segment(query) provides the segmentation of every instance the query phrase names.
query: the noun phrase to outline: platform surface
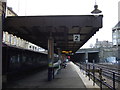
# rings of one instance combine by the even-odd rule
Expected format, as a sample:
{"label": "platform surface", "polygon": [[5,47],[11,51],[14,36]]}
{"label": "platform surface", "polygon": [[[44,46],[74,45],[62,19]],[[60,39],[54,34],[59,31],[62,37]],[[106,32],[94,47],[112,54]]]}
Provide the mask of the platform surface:
{"label": "platform surface", "polygon": [[64,68],[60,70],[53,80],[51,81],[47,81],[47,70],[41,72],[35,73],[37,74],[32,75],[20,80],[18,80],[13,83],[10,83],[12,84],[6,87],[9,88],[34,88],[32,89],[37,88],[86,88],[86,87],[82,80],[78,74],[77,70],[76,72],[76,67],[72,62],[68,62],[70,63],[67,63],[67,66],[64,70]]}

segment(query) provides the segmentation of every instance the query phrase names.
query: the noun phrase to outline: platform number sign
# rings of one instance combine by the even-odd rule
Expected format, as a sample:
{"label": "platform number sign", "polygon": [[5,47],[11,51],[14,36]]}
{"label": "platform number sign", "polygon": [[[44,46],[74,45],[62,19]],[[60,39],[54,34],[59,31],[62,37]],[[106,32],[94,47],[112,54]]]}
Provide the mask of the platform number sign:
{"label": "platform number sign", "polygon": [[74,34],[73,37],[73,41],[77,41],[75,42],[80,41],[80,34]]}

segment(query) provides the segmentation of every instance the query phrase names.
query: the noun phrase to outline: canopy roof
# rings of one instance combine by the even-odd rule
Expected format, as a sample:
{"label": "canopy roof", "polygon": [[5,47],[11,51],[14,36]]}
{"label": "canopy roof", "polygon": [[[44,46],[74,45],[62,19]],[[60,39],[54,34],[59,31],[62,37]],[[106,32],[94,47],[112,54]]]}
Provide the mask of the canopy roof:
{"label": "canopy roof", "polygon": [[[89,40],[99,29],[100,28],[102,28],[102,15],[98,16],[90,15],[58,15],[54,16],[23,16],[7,17],[5,20],[5,24],[4,31],[8,31],[10,33],[20,37],[24,39],[42,47],[46,49],[48,48],[48,39],[51,35],[54,39],[55,50],[56,52],[57,48],[61,48],[61,50],[70,51],[75,52]],[[80,34],[80,41],[77,42],[73,41],[73,35],[75,34]]]}

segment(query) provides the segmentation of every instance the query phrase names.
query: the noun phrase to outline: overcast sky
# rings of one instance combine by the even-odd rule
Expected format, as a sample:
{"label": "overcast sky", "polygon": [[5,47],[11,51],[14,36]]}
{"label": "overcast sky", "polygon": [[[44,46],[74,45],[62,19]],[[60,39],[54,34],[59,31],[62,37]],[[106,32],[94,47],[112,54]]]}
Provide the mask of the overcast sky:
{"label": "overcast sky", "polygon": [[[13,9],[17,14],[21,16],[34,15],[86,15],[91,14],[91,12],[94,8],[95,0],[7,0],[8,2],[8,6],[13,8]],[[102,10],[103,18],[103,28],[101,28],[86,44],[82,47],[88,47],[91,45],[89,44],[94,44],[96,40],[97,37],[99,41],[105,40],[112,41],[112,29],[118,22],[118,3],[120,0],[96,0],[99,9]]]}

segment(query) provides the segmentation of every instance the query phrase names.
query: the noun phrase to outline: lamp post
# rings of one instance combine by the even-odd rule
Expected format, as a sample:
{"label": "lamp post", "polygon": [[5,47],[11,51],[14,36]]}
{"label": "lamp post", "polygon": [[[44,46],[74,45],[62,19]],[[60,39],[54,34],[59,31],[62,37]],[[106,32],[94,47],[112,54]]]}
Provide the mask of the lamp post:
{"label": "lamp post", "polygon": [[94,5],[94,10],[90,13],[94,14],[98,14],[102,12],[102,11],[98,9],[98,5]]}
{"label": "lamp post", "polygon": [[103,12],[102,11],[98,9],[98,4],[97,6],[96,2],[95,0],[94,10],[90,13],[94,14],[98,14]]}

